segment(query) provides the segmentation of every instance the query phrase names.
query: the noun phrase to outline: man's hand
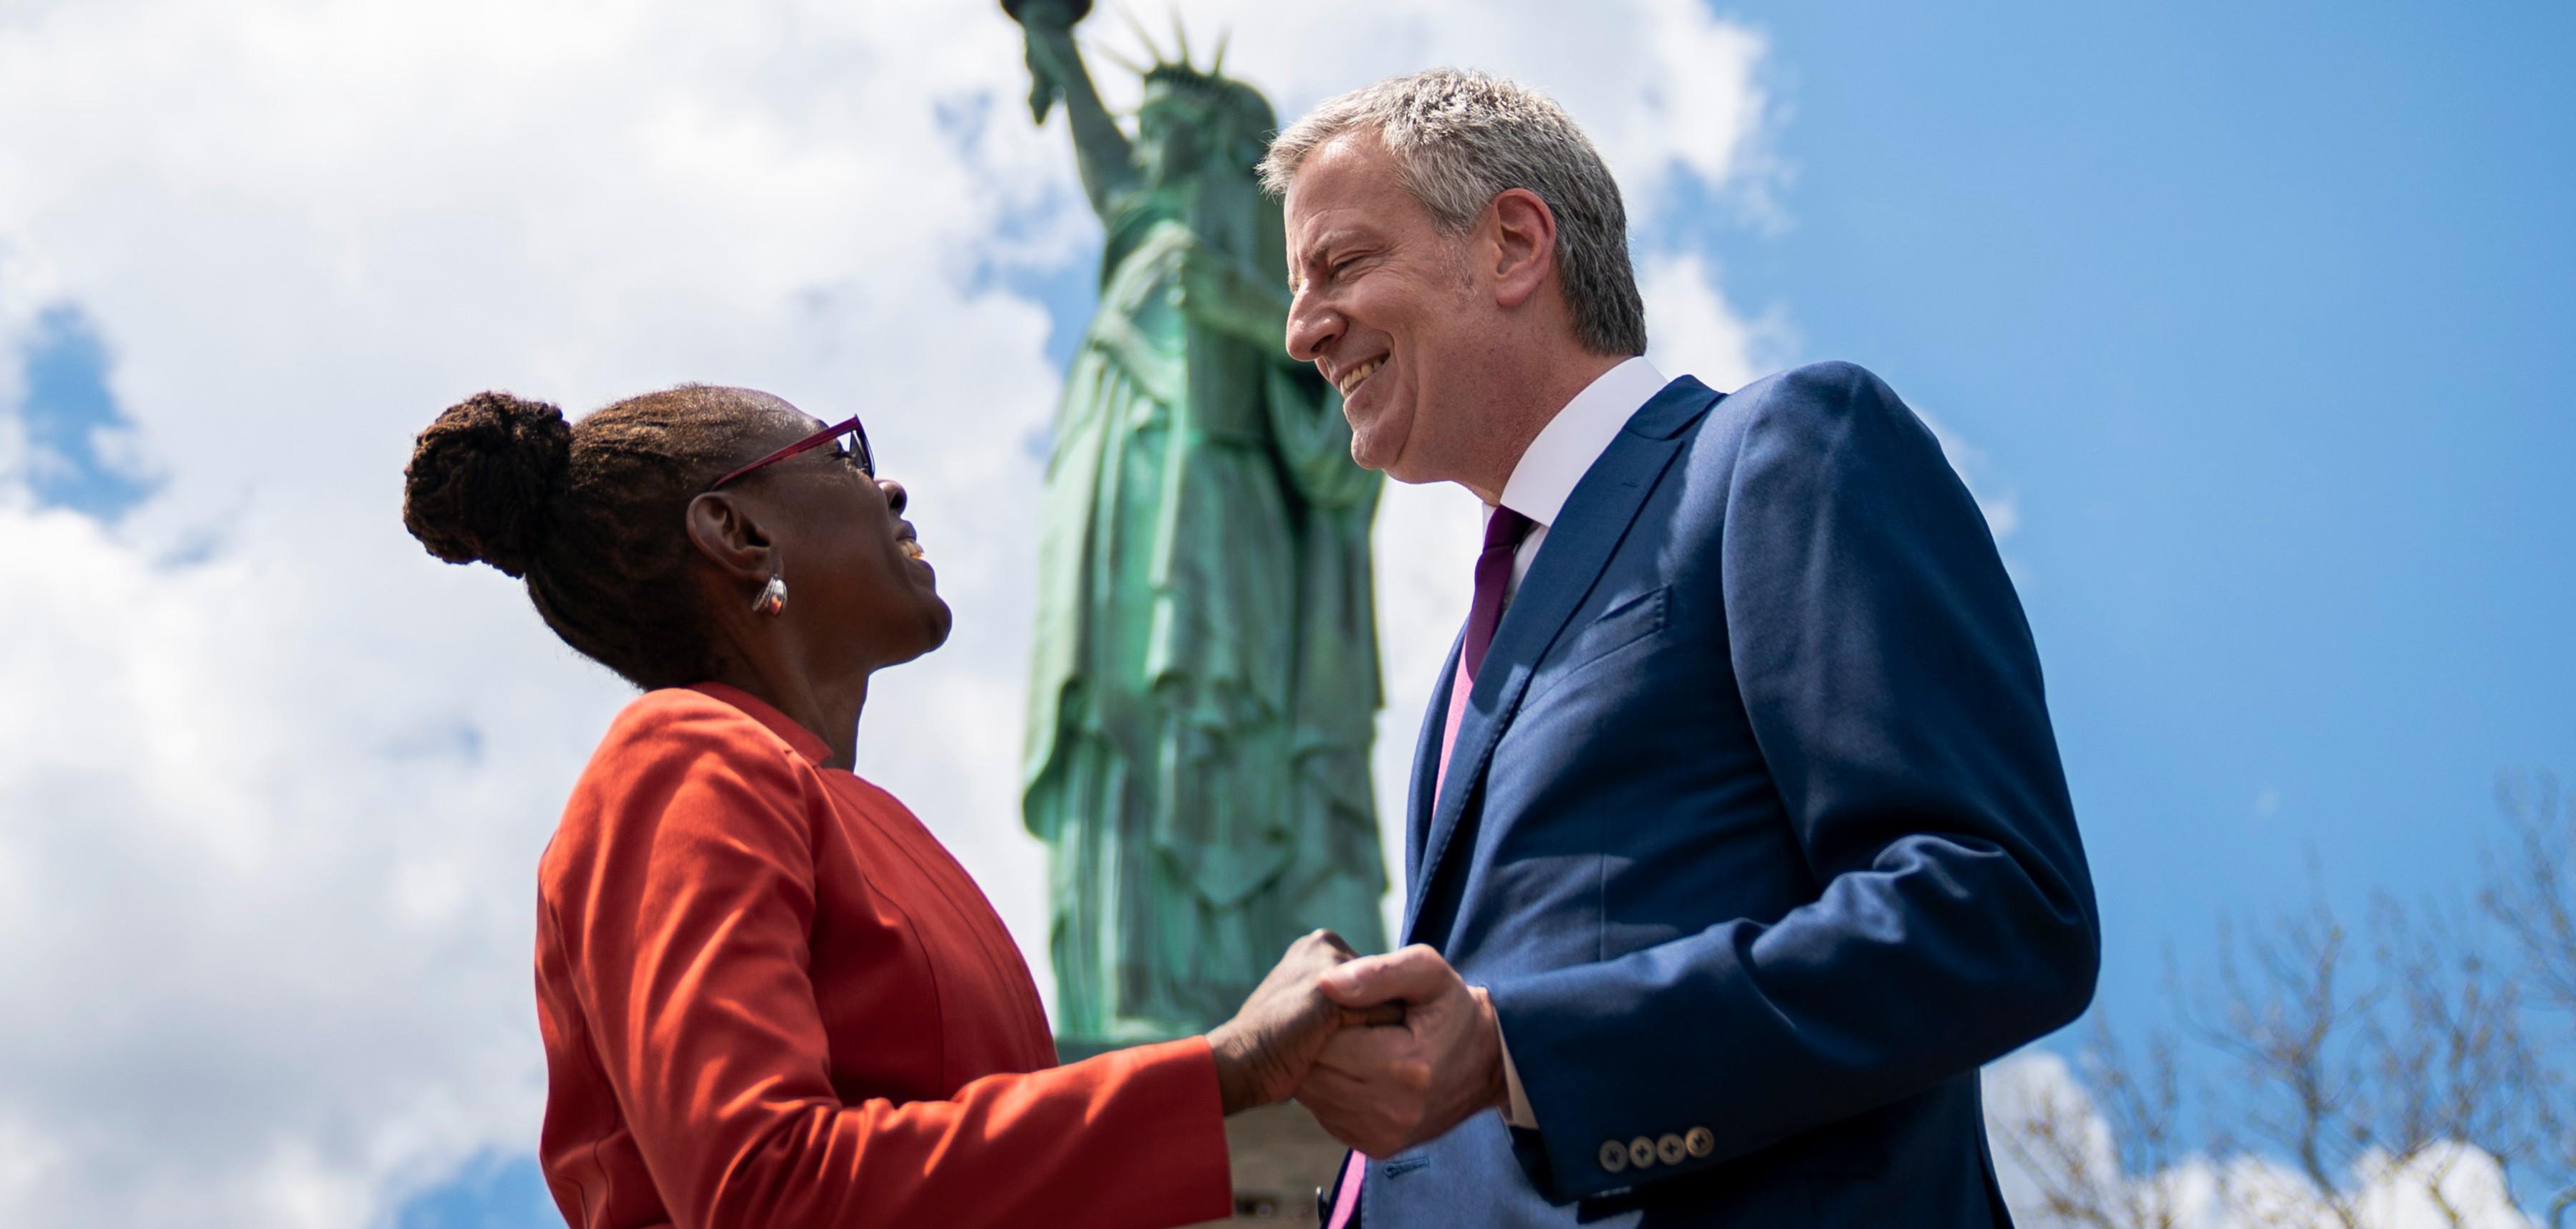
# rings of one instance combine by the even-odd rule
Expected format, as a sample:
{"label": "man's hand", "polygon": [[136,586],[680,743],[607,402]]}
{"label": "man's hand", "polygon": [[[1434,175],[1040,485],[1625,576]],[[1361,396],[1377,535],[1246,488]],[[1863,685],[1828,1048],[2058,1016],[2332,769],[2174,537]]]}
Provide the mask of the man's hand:
{"label": "man's hand", "polygon": [[1319,975],[1353,957],[1353,951],[1335,932],[1317,929],[1295,943],[1232,1018],[1207,1034],[1216,1062],[1223,1112],[1228,1114],[1288,1099],[1334,1031],[1346,1026],[1400,1021],[1402,1008],[1394,1005],[1364,1010],[1345,1009],[1318,992]]}
{"label": "man's hand", "polygon": [[1507,1104],[1499,1026],[1482,988],[1468,986],[1433,948],[1415,944],[1387,955],[1354,959],[1320,975],[1319,988],[1334,1002],[1353,1011],[1398,1001],[1405,1005],[1402,1025],[1347,1028],[1333,1035],[1294,1094],[1333,1136],[1379,1160],[1448,1131],[1473,1114]]}

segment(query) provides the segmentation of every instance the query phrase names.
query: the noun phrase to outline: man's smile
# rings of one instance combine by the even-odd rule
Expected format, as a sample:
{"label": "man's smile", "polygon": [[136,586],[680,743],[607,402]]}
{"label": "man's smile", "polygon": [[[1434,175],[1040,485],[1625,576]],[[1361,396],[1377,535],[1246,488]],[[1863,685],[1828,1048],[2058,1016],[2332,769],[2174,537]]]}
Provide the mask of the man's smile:
{"label": "man's smile", "polygon": [[1346,402],[1360,385],[1388,361],[1382,357],[1366,360],[1342,371],[1335,376],[1333,382]]}

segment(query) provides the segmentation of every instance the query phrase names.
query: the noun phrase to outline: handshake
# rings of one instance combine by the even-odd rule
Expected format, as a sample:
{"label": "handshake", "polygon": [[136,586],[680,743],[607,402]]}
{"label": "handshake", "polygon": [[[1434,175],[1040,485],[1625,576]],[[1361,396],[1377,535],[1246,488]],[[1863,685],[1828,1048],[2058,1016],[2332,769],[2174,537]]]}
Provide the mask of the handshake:
{"label": "handshake", "polygon": [[1379,956],[1360,957],[1332,931],[1318,930],[1297,941],[1230,1020],[1207,1034],[1216,1062],[1224,1111],[1228,1114],[1294,1097],[1336,1138],[1364,1154],[1380,1159],[1445,1133],[1475,1113],[1508,1105],[1498,1026],[1483,990],[1468,986],[1436,951],[1420,944]]}

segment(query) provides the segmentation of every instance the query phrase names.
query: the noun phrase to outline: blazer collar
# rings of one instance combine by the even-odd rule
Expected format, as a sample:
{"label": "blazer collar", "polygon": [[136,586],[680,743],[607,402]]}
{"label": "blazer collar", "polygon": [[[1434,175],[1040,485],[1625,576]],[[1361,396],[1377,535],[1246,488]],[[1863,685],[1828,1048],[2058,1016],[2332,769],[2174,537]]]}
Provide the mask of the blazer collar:
{"label": "blazer collar", "polygon": [[[1462,716],[1444,782],[1433,792],[1422,785],[1437,769],[1416,763],[1415,813],[1429,809],[1429,826],[1408,825],[1408,871],[1411,875],[1402,942],[1414,942],[1421,907],[1471,796],[1480,791],[1493,750],[1537,664],[1591,590],[1650,492],[1678,450],[1677,437],[1720,396],[1686,375],[1676,379],[1639,409],[1569,495],[1558,523],[1551,526],[1513,601],[1506,607]],[[1436,740],[1456,670],[1454,650],[1416,757],[1438,763]]]}
{"label": "blazer collar", "polygon": [[[1407,802],[1404,884],[1417,882],[1424,852],[1423,843],[1438,785],[1439,759],[1438,740],[1443,732],[1450,693],[1455,684],[1464,638],[1462,627],[1443,662],[1418,738]],[[1407,917],[1415,906],[1411,896],[1407,897]]]}
{"label": "blazer collar", "polygon": [[766,728],[811,764],[820,766],[831,758],[830,748],[820,736],[800,725],[774,707],[745,691],[727,684],[709,681],[690,685],[689,689],[734,707]]}

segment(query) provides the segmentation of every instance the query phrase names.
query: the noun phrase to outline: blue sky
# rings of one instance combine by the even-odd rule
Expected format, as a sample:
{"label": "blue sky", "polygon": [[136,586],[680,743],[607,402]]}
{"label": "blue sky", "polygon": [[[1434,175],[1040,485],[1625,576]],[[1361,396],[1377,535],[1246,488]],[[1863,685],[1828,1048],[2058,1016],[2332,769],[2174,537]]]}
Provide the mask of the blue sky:
{"label": "blue sky", "polygon": [[68,508],[113,521],[148,493],[149,484],[137,478],[111,452],[106,442],[131,428],[108,386],[112,357],[85,314],[71,304],[57,304],[39,312],[32,334],[19,348],[18,359],[24,385],[23,421],[33,450],[42,460],[31,467],[30,493],[42,504]]}
{"label": "blue sky", "polygon": [[[1861,5],[1846,0],[1718,6],[1761,34],[1771,207],[1670,175],[1640,250],[1701,254],[1777,364],[1848,358],[1873,368],[1971,450],[1979,489],[2013,508],[2012,560],[2048,672],[2053,707],[2106,914],[2100,1012],[2128,1031],[2171,1021],[2164,953],[2203,973],[2220,912],[2269,913],[2308,892],[2308,863],[2349,911],[2371,890],[2432,894],[2466,885],[2500,770],[2576,770],[2576,654],[2565,645],[2576,556],[2576,427],[2554,386],[2576,331],[2576,10],[2567,6]],[[507,124],[397,129],[454,48],[392,25],[382,42],[313,59],[325,96],[375,118],[364,143],[208,107],[232,133],[280,134],[239,158],[200,159],[183,110],[135,103],[143,117],[98,163],[0,139],[0,154],[66,169],[26,197],[62,204],[32,235],[68,252],[42,291],[0,283],[0,309],[37,294],[10,346],[24,374],[34,501],[87,514],[125,536],[83,537],[53,521],[19,520],[81,564],[127,549],[182,569],[107,571],[99,618],[116,628],[135,607],[202,605],[216,632],[170,649],[328,717],[288,740],[294,755],[372,765],[313,730],[415,745],[419,723],[473,734],[473,770],[404,767],[374,785],[268,795],[220,776],[287,775],[211,739],[149,758],[212,782],[210,810],[267,815],[276,879],[234,901],[234,919],[273,897],[287,919],[259,936],[318,933],[305,916],[350,918],[372,968],[471,968],[416,1001],[356,981],[306,994],[282,969],[335,967],[336,949],[272,958],[280,1013],[315,1013],[339,1030],[326,1038],[228,1014],[247,994],[172,992],[209,1035],[273,1040],[226,1059],[274,1071],[291,1055],[315,1090],[380,1078],[391,1116],[458,1089],[481,1153],[402,1208],[396,1229],[516,1229],[557,1223],[525,1143],[533,1138],[523,872],[587,740],[621,697],[552,645],[509,586],[420,562],[382,504],[404,440],[457,389],[519,379],[524,391],[588,401],[682,378],[804,381],[790,395],[868,387],[890,404],[1040,403],[1087,310],[1089,258],[1047,247],[1065,185],[1014,191],[1031,154],[1069,166],[1060,132],[1023,133],[1009,47],[886,67],[963,95],[1006,77],[985,131],[799,132],[803,110],[770,127],[689,126],[741,94],[723,80],[663,115],[663,164],[616,140],[611,120],[576,107],[510,104]],[[1015,926],[1031,879],[996,879],[1021,857],[941,826],[973,805],[1012,827],[1003,802],[933,783],[963,776],[930,750],[893,741],[888,781],[958,844]],[[808,214],[764,202],[793,244],[765,245],[694,194],[695,174],[650,179],[711,149],[754,150],[734,177],[788,183],[821,202]],[[1018,663],[961,599],[960,642],[941,669],[888,684],[1014,703]],[[940,299],[940,246],[981,225],[984,196],[1025,249],[991,263],[989,282],[1042,303]],[[899,243],[844,244],[881,168],[826,153],[871,145],[925,189]],[[417,805],[457,847],[347,847],[345,814]],[[1017,543],[1028,508],[991,499],[984,522],[917,483],[948,542]],[[761,23],[580,29],[682,53],[656,81],[724,59],[669,31],[718,42]],[[871,298],[859,274],[811,299],[839,313],[776,318],[814,266],[909,280],[934,301]],[[943,574],[1006,616],[1026,560],[1003,549],[978,590],[980,560]],[[511,166],[560,177],[486,194],[483,150],[548,116]],[[625,182],[618,201],[677,202],[679,213],[542,212],[582,183]],[[829,56],[763,86],[862,113]],[[296,586],[309,533],[325,577],[385,607],[361,619]],[[341,1119],[278,1092],[280,1136],[331,1140]],[[119,210],[166,190],[195,259]],[[382,1058],[439,1035],[475,1057],[375,1075]],[[171,895],[151,881],[56,874],[100,900]],[[880,433],[907,465],[928,461],[933,428],[897,420]],[[60,864],[114,876],[137,864],[106,837]],[[338,707],[344,675],[417,711]],[[480,654],[491,677],[428,679],[441,652]],[[1405,24],[1383,54],[1462,55]],[[171,958],[223,972],[224,929]],[[359,903],[393,898],[404,927],[370,930]],[[356,161],[381,144],[438,178]],[[990,348],[991,363],[938,358],[942,344]],[[414,318],[397,308],[453,298],[459,310]],[[988,12],[962,38],[1007,39]],[[132,1051],[102,1049],[99,1071],[132,1067]]]}
{"label": "blue sky", "polygon": [[2171,942],[2191,976],[2220,910],[2261,913],[2305,892],[2311,850],[2330,894],[2349,905],[2374,886],[2412,895],[2466,884],[2500,770],[2576,766],[2576,652],[2567,641],[2576,541],[2576,425],[2559,372],[2576,332],[2576,97],[2561,70],[2576,24],[2567,6],[1881,5],[1778,3],[1734,10],[1768,32],[1788,118],[1777,144],[1795,168],[1786,234],[1715,236],[1735,297],[1785,307],[1802,357],[1860,360],[1979,450],[2022,514],[2007,550],[2018,566],[2107,918],[2102,1010],[2124,1028],[2165,1021],[2161,951]]}

